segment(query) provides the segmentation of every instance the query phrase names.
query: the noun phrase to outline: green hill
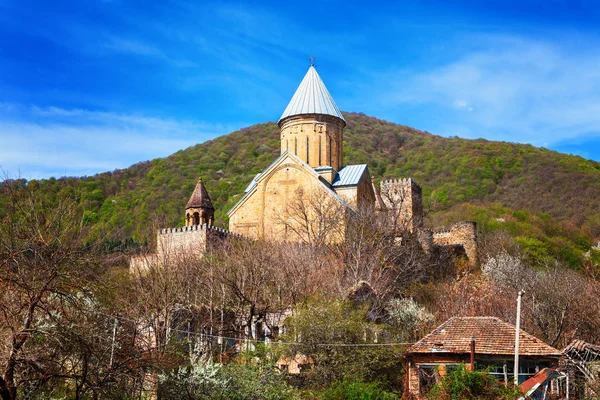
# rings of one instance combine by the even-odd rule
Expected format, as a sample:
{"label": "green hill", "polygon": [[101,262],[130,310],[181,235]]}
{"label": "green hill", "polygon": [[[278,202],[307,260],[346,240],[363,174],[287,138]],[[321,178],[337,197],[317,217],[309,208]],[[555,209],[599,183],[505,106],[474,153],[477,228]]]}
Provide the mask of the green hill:
{"label": "green hill", "polygon": [[[422,187],[426,207],[432,210],[430,224],[449,223],[459,219],[474,219],[486,230],[505,229],[532,251],[541,252],[544,257],[559,257],[576,266],[582,261],[583,255],[600,236],[600,163],[528,145],[456,138],[445,138],[356,113],[346,113],[347,126],[344,138],[345,163],[367,163],[373,176],[378,180],[384,177],[413,177]],[[67,178],[30,181],[29,185],[39,186],[51,198],[61,195],[74,196],[86,209],[85,222],[93,225],[93,238],[107,237],[118,240],[131,239],[142,242],[153,236],[153,220],[159,217],[159,225],[175,226],[183,224],[183,209],[199,176],[203,177],[216,209],[217,225],[226,226],[226,213],[239,198],[247,184],[280,154],[279,131],[276,123],[266,123],[253,126],[177,152],[169,157],[135,164],[129,168],[82,178]]]}

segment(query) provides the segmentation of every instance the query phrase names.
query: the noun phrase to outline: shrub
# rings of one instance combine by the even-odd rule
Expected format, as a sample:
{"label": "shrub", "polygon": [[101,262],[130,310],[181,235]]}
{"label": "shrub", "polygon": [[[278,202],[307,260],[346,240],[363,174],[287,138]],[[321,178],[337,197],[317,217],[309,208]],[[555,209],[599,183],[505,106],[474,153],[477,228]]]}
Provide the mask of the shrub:
{"label": "shrub", "polygon": [[433,387],[426,397],[431,400],[483,400],[487,399],[492,400],[511,400],[518,398],[522,395],[521,391],[517,388],[513,386],[505,386],[498,381],[491,375],[485,372],[479,371],[471,371],[461,365],[452,371]]}
{"label": "shrub", "polygon": [[181,367],[174,371],[160,376],[159,398],[174,399],[202,400],[206,399],[229,400],[290,400],[295,398],[295,392],[285,381],[281,373],[271,368],[261,367],[254,365],[242,365],[236,364],[222,365],[213,363],[204,356],[200,357],[192,355],[189,367]]}
{"label": "shrub", "polygon": [[375,383],[356,382],[348,379],[334,382],[331,386],[322,392],[322,400],[390,400],[399,399],[399,396],[383,390]]}

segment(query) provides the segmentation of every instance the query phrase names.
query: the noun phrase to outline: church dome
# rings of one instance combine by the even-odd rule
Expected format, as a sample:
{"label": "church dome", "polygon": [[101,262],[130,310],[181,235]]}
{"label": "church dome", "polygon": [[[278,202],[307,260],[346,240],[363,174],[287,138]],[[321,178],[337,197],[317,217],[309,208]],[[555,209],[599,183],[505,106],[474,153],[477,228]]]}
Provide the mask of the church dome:
{"label": "church dome", "polygon": [[309,69],[279,120],[279,123],[286,118],[299,115],[310,114],[316,114],[327,115],[339,118],[344,121],[343,116],[316,70],[312,64]]}

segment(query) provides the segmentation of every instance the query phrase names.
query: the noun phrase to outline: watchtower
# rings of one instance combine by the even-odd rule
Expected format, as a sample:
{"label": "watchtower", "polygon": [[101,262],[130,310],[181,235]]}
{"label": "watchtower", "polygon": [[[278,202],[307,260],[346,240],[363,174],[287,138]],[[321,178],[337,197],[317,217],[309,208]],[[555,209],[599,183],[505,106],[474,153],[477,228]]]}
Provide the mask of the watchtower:
{"label": "watchtower", "polygon": [[214,207],[202,180],[202,178],[200,178],[185,208],[185,226],[201,225],[205,224],[212,225],[214,224]]}

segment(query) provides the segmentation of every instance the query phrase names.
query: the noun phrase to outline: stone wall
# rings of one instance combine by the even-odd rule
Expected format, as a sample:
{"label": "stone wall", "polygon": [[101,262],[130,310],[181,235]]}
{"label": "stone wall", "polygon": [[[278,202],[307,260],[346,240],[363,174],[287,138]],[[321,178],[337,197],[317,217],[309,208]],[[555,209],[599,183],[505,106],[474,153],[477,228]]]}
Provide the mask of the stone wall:
{"label": "stone wall", "polygon": [[412,232],[421,227],[423,223],[422,191],[419,185],[409,177],[404,179],[394,179],[382,181],[380,187],[380,196],[386,208],[388,216],[394,224],[395,223],[399,230],[407,229]]}
{"label": "stone wall", "polygon": [[476,265],[478,261],[477,234],[476,233],[476,223],[471,221],[463,221],[453,225],[448,229],[440,230],[433,232],[433,244],[441,246],[456,245],[462,245],[469,260],[469,265]]}
{"label": "stone wall", "polygon": [[156,265],[159,263],[165,263],[190,256],[201,256],[209,249],[221,242],[225,237],[233,235],[224,229],[204,224],[206,225],[194,225],[175,228],[168,228],[160,229],[157,234],[157,240],[156,253],[151,253],[130,257],[130,271],[143,271],[148,269],[152,265]]}
{"label": "stone wall", "polygon": [[[339,230],[343,228],[343,212],[341,203],[323,185],[315,175],[314,171],[292,159],[293,155],[288,155],[270,170],[261,176],[255,188],[250,191],[243,200],[230,211],[229,227],[232,232],[254,239],[262,239],[276,241],[284,241],[307,242],[311,240],[306,235],[314,235],[325,229],[331,231],[331,239],[339,234]],[[313,225],[309,230],[306,225],[307,221]],[[319,228],[320,222],[323,229]],[[341,226],[331,226],[337,224]]]}
{"label": "stone wall", "polygon": [[281,149],[281,154],[287,150],[293,153],[309,165],[314,168],[321,166],[330,166],[339,171],[342,166],[343,159],[342,155],[343,133],[345,122],[339,118],[326,115],[312,114],[289,117],[280,122],[281,133],[280,137]]}

